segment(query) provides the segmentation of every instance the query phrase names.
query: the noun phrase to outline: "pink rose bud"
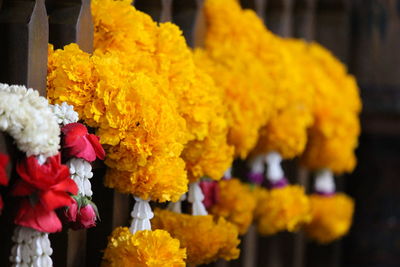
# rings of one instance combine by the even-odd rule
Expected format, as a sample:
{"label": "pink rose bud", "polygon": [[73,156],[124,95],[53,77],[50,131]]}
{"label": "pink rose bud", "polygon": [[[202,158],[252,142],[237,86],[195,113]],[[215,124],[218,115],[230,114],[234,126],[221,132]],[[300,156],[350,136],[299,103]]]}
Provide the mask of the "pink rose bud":
{"label": "pink rose bud", "polygon": [[77,217],[78,209],[78,204],[75,200],[70,206],[65,209],[63,218],[65,222],[75,222]]}
{"label": "pink rose bud", "polygon": [[73,229],[80,229],[85,228],[85,229],[93,227],[96,225],[96,220],[97,216],[95,210],[92,205],[88,204],[80,209],[77,215],[76,220],[76,221],[72,226]]}

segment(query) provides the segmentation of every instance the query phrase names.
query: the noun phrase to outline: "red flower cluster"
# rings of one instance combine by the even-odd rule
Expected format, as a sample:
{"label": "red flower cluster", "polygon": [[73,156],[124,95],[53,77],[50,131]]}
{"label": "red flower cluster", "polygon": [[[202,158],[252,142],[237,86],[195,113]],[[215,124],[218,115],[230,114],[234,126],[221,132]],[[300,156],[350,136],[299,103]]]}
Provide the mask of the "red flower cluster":
{"label": "red flower cluster", "polygon": [[[7,184],[8,186],[8,180],[6,171],[6,167],[8,163],[9,159],[8,156],[4,154],[0,154],[0,185],[6,186]],[[0,196],[0,215],[4,205],[1,195]]]}
{"label": "red flower cluster", "polygon": [[32,228],[42,232],[46,232],[50,233],[54,232],[61,231],[62,225],[54,210],[62,207],[71,205],[74,201],[69,194],[77,194],[78,189],[75,183],[70,177],[69,168],[65,165],[61,164],[61,157],[60,154],[49,158],[42,166],[38,161],[36,157],[32,156],[27,158],[17,165],[17,172],[21,178],[17,182],[12,191],[12,195],[27,197],[23,199],[15,221],[16,224],[23,226]]}
{"label": "red flower cluster", "polygon": [[63,155],[67,158],[75,157],[84,159],[89,162],[92,162],[96,160],[96,157],[104,161],[105,156],[105,152],[99,141],[99,137],[93,134],[89,134],[87,128],[83,124],[79,123],[71,123],[64,126],[61,130],[63,134],[63,146],[62,144],[63,151]]}

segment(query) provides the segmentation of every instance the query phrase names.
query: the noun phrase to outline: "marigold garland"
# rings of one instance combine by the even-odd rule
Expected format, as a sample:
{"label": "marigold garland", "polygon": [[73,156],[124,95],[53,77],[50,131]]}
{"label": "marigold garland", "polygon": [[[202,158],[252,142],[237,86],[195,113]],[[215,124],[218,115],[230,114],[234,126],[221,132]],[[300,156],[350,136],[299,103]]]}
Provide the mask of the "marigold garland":
{"label": "marigold garland", "polygon": [[195,216],[184,214],[175,213],[170,211],[157,209],[155,212],[155,216],[152,221],[153,228],[167,230],[174,237],[180,240],[181,246],[187,249],[187,263],[194,265],[206,264],[221,258],[228,260],[236,259],[239,255],[239,250],[237,247],[240,242],[238,238],[238,230],[234,225],[221,218],[214,220],[213,215],[199,216]]}
{"label": "marigold garland", "polygon": [[223,180],[218,183],[219,189],[219,193],[218,198],[216,204],[209,209],[211,214],[224,217],[227,220],[237,226],[241,235],[245,234],[247,232],[248,228],[252,222],[254,210],[256,206],[256,200],[251,189],[249,185],[243,183],[237,179],[233,178],[228,180]]}
{"label": "marigold garland", "polygon": [[311,220],[311,212],[310,202],[304,191],[303,187],[295,185],[288,185],[281,188],[276,188],[266,192],[262,190],[258,190],[258,198],[257,207],[255,211],[255,216],[257,220],[258,231],[264,235],[271,235],[281,231],[295,232],[303,225]]}
{"label": "marigold garland", "polygon": [[306,226],[305,229],[308,236],[320,243],[328,243],[340,238],[348,232],[352,222],[352,218],[354,210],[354,201],[346,195],[342,193],[335,193],[335,194],[328,196],[317,194],[313,194],[310,196],[312,219]]}
{"label": "marigold garland", "polygon": [[149,267],[161,267],[165,266],[178,267],[184,267],[186,255],[185,250],[181,248],[178,240],[172,238],[168,232],[162,230],[148,231],[139,231],[134,234],[131,233],[127,227],[118,227],[113,232],[109,238],[108,245],[104,252],[102,267],[126,267],[130,266]]}

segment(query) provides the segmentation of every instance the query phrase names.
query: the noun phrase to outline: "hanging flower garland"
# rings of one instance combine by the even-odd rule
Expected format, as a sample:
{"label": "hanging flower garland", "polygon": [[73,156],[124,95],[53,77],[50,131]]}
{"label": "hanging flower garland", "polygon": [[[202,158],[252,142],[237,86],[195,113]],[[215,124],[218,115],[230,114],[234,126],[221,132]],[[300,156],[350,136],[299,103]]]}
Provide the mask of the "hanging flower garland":
{"label": "hanging flower garland", "polygon": [[349,230],[352,222],[352,218],[354,210],[354,201],[346,195],[342,193],[336,193],[334,180],[332,172],[328,170],[324,170],[319,172],[316,178],[315,187],[316,192],[310,196],[312,211],[312,220],[305,228],[307,235],[318,242],[323,244],[331,242],[340,238],[346,234]]}
{"label": "hanging flower garland", "polygon": [[305,73],[309,78],[317,95],[314,107],[315,122],[309,131],[308,142],[301,161],[304,166],[313,171],[318,171],[315,187],[316,193],[311,196],[311,200],[313,219],[306,228],[307,235],[321,243],[327,243],[335,240],[346,234],[351,226],[354,203],[351,198],[342,193],[335,193],[335,187],[333,173],[338,174],[352,171],[356,165],[355,148],[357,147],[360,130],[359,114],[361,109],[361,102],[356,82],[353,76],[348,74],[345,66],[326,49],[314,42],[308,46],[309,61],[316,67],[306,69]]}
{"label": "hanging flower garland", "polygon": [[99,142],[99,138],[93,134],[89,134],[87,128],[82,124],[76,122],[80,119],[78,115],[74,110],[73,107],[64,102],[60,105],[53,105],[52,109],[58,120],[61,127],[62,137],[62,153],[70,172],[71,177],[75,182],[78,187],[78,194],[73,197],[75,201],[64,211],[62,218],[72,229],[78,229],[94,227],[96,224],[96,220],[99,216],[96,205],[91,200],[93,193],[91,189],[91,184],[89,179],[93,177],[91,162],[97,159],[104,160],[105,156],[105,152]]}
{"label": "hanging flower garland", "polygon": [[54,210],[67,205],[73,202],[70,195],[77,192],[76,184],[70,179],[68,168],[61,164],[61,157],[58,151],[60,140],[60,131],[55,117],[46,99],[39,96],[38,92],[32,89],[27,89],[22,86],[0,84],[0,130],[7,132],[15,141],[19,150],[23,151],[27,157],[17,164],[17,172],[20,178],[16,182],[11,192],[12,195],[20,197],[20,205],[14,222],[19,226],[15,229],[13,237],[14,245],[11,253],[10,259],[13,264],[21,265],[52,266],[50,241],[47,234],[61,230],[61,223]]}

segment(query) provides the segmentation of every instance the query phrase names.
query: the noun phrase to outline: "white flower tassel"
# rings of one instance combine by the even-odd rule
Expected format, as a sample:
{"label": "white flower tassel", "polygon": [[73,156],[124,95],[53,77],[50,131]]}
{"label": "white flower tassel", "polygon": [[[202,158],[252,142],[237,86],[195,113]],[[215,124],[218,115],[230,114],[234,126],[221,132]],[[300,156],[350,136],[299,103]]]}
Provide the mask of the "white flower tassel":
{"label": "white flower tassel", "polygon": [[258,156],[257,156],[253,158],[249,161],[249,165],[248,165],[250,169],[251,173],[264,173],[265,169],[265,162],[266,158],[265,154],[263,154]]}
{"label": "white flower tassel", "polygon": [[267,175],[266,173],[267,178],[270,182],[275,183],[279,182],[280,180],[284,178],[284,173],[282,168],[281,165],[282,158],[280,154],[276,152],[271,152],[266,156],[267,168]]}
{"label": "white flower tassel", "polygon": [[231,179],[232,177],[232,168],[231,167],[227,169],[224,174],[224,178],[227,179]]}
{"label": "white flower tassel", "polygon": [[324,194],[331,194],[335,193],[336,189],[333,174],[329,169],[325,169],[318,172],[315,181],[314,187],[316,192]]}
{"label": "white flower tassel", "polygon": [[193,204],[192,205],[192,215],[208,215],[208,213],[203,203],[204,197],[204,196],[198,182],[195,182],[190,184],[189,183],[188,201]]}
{"label": "white flower tassel", "polygon": [[148,200],[144,200],[140,198],[136,197],[135,198],[136,202],[131,213],[131,217],[133,218],[130,228],[130,232],[133,234],[137,232],[138,231],[147,230],[151,230],[151,225],[150,221],[154,216],[150,205]]}
{"label": "white flower tassel", "polygon": [[186,200],[186,194],[183,194],[177,202],[170,202],[168,205],[168,210],[172,211],[176,213],[182,213],[182,201]]}
{"label": "white flower tassel", "polygon": [[50,241],[47,233],[43,233],[29,228],[19,226],[15,228],[13,237],[12,238],[13,242],[15,243],[12,249],[11,254],[10,260],[13,267],[50,267],[54,265],[50,257],[52,255],[53,251],[50,245]]}
{"label": "white flower tassel", "polygon": [[72,158],[66,163],[69,168],[70,174],[71,174],[71,178],[74,180],[78,187],[79,193],[83,196],[91,197],[93,194],[91,187],[90,179],[93,177],[92,167],[90,163],[83,159],[77,158]]}

